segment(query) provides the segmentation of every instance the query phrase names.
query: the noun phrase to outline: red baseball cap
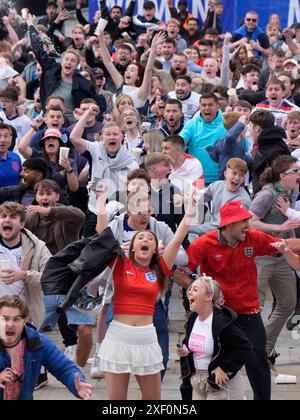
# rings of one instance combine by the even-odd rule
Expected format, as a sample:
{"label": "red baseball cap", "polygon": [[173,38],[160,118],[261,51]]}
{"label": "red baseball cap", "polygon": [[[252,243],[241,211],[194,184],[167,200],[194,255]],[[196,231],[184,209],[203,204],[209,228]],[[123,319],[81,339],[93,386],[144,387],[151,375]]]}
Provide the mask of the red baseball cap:
{"label": "red baseball cap", "polygon": [[220,211],[220,223],[219,227],[223,227],[228,225],[234,223],[251,218],[253,214],[249,212],[241,201],[232,201],[221,206]]}

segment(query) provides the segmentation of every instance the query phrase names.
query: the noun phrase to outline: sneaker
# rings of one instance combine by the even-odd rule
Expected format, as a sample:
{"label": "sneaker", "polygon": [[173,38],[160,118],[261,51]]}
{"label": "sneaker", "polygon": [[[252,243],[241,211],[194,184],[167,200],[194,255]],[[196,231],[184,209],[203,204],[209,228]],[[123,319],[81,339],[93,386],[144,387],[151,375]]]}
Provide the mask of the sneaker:
{"label": "sneaker", "polygon": [[286,326],[289,331],[292,331],[300,322],[300,308],[297,308],[293,313],[288,319],[286,323]]}
{"label": "sneaker", "polygon": [[52,328],[48,325],[47,325],[42,328],[42,332],[51,332],[52,330]]}
{"label": "sneaker", "polygon": [[100,370],[100,359],[99,357],[95,355],[93,363],[90,370],[90,374],[92,378],[96,379],[100,379],[104,377],[104,372]]}
{"label": "sneaker", "polygon": [[280,355],[280,354],[279,352],[278,354],[274,348],[268,357],[268,364],[269,368],[276,372],[277,372],[277,371],[275,367],[276,357],[277,359]]}
{"label": "sneaker", "polygon": [[47,385],[48,385],[48,379],[46,371],[45,373],[40,374],[38,380],[38,381],[35,387],[35,391]]}
{"label": "sneaker", "polygon": [[67,346],[65,349],[64,354],[67,358],[74,362],[76,359],[76,350],[77,346],[75,345],[70,345],[72,346]]}

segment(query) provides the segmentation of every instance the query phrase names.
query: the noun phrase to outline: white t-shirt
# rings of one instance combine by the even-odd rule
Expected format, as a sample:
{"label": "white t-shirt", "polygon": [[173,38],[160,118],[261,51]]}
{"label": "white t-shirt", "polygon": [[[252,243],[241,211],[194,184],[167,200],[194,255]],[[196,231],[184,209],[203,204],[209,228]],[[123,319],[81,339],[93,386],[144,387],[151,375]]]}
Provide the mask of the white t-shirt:
{"label": "white t-shirt", "polygon": [[11,119],[7,119],[3,111],[0,112],[0,117],[3,121],[6,124],[10,125],[14,127],[17,133],[16,145],[15,146],[13,151],[17,153],[18,153],[19,149],[18,146],[21,139],[29,130],[32,122],[26,115],[18,116],[15,118]]}
{"label": "white t-shirt", "polygon": [[193,357],[195,368],[201,370],[207,370],[212,358],[214,347],[214,343],[212,333],[212,327],[213,313],[204,321],[200,321],[198,316],[193,327],[192,332],[190,336],[188,345],[190,350],[193,354]]}
{"label": "white t-shirt", "polygon": [[[114,170],[110,170],[110,180],[106,180],[105,184],[108,186],[107,196],[110,197],[118,190],[122,191],[122,190],[126,188],[127,177],[127,173],[139,167],[136,161],[134,161],[127,167],[125,167],[118,171]],[[91,179],[93,180],[96,178],[102,178],[103,170],[103,166],[104,162],[101,159],[101,151],[99,142],[92,142],[86,141],[86,150],[89,151],[92,158],[92,174]],[[96,198],[95,193],[91,192],[89,197],[89,201],[88,206],[89,210],[95,214],[97,214],[96,203]],[[112,160],[114,158],[108,158]]]}
{"label": "white t-shirt", "polygon": [[[0,242],[0,260],[8,260],[11,264],[11,268],[14,268],[18,270],[21,270],[22,245],[18,246],[15,248],[10,249],[5,246]],[[1,272],[0,275],[0,296],[10,295],[17,295],[24,299],[25,299],[25,285],[23,281],[15,282],[11,284],[7,284],[1,281]]]}
{"label": "white t-shirt", "polygon": [[[139,87],[124,85],[122,89],[122,95],[129,95],[132,99],[135,108],[142,108],[145,104],[146,101],[142,100],[138,97]],[[114,94],[113,97],[113,102],[115,105],[116,101],[116,94]]]}
{"label": "white t-shirt", "polygon": [[194,182],[199,180],[204,182],[204,178],[203,169],[201,164],[199,160],[192,156],[186,153],[185,156],[186,159],[181,167],[177,169],[172,171],[169,178],[173,185],[174,185],[180,189],[181,193],[184,193]]}
{"label": "white t-shirt", "polygon": [[0,59],[0,90],[4,90],[8,85],[8,80],[17,76],[19,76],[19,73],[13,69],[13,68],[8,65],[3,63],[3,60]]}
{"label": "white t-shirt", "polygon": [[199,103],[201,96],[201,95],[197,93],[192,91],[188,97],[186,99],[182,100],[178,99],[176,95],[175,91],[168,92],[168,96],[172,99],[176,99],[180,101],[182,105],[182,112],[184,116],[184,123],[185,123],[193,117],[195,113],[199,110]]}

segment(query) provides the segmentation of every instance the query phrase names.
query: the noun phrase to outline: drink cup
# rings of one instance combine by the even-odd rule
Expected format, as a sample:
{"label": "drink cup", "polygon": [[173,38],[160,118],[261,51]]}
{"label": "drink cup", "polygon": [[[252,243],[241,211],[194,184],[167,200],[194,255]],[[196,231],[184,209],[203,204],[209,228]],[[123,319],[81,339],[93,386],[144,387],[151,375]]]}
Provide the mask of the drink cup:
{"label": "drink cup", "polygon": [[151,122],[144,122],[141,124],[141,128],[146,131],[147,131],[147,132],[151,130]]}
{"label": "drink cup", "polygon": [[100,18],[97,25],[95,32],[95,35],[99,36],[101,33],[102,31],[103,33],[108,23],[108,21],[102,18]]}
{"label": "drink cup", "polygon": [[68,160],[69,150],[71,150],[67,147],[60,147],[59,150],[59,163],[62,159],[63,158],[67,158]]}
{"label": "drink cup", "polygon": [[2,270],[10,269],[11,267],[11,261],[9,260],[0,260],[0,277],[5,278],[7,274],[2,272]]}
{"label": "drink cup", "polygon": [[135,160],[138,162],[140,158],[142,151],[142,149],[137,147],[132,149],[132,154]]}
{"label": "drink cup", "polygon": [[27,8],[23,8],[21,11],[21,15],[23,20],[26,20],[28,16],[28,10]]}

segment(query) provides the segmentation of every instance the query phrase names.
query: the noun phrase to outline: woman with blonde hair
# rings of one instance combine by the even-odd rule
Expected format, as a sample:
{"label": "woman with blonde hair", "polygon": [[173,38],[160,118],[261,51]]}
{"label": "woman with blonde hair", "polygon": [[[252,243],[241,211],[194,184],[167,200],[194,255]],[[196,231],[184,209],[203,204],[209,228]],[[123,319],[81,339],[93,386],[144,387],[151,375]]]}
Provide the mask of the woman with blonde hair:
{"label": "woman with blonde hair", "polygon": [[121,119],[121,114],[124,108],[128,106],[134,107],[134,104],[132,99],[131,96],[127,95],[119,95],[121,96],[117,97],[113,110],[111,115],[113,120],[121,127],[122,124]]}
{"label": "woman with blonde hair", "polygon": [[186,325],[186,335],[183,341],[183,345],[177,345],[177,353],[180,358],[182,378],[183,382],[180,388],[183,400],[243,400],[244,395],[243,380],[239,372],[246,361],[252,349],[251,343],[244,334],[235,324],[236,314],[232,309],[223,306],[224,300],[220,285],[210,277],[204,275],[192,282],[188,290],[187,295],[192,313],[189,318]]}
{"label": "woman with blonde hair", "polygon": [[[143,143],[143,139],[142,134],[140,130],[140,124],[141,122],[139,113],[135,108],[131,106],[127,106],[122,110],[121,117],[122,126],[124,134],[124,145],[133,155],[138,162],[142,151]],[[140,148],[140,154],[137,153],[136,148]]]}
{"label": "woman with blonde hair", "polygon": [[161,153],[162,151],[162,147],[163,141],[165,137],[161,130],[155,130],[143,133],[144,147],[145,150],[147,154],[157,152]]}

